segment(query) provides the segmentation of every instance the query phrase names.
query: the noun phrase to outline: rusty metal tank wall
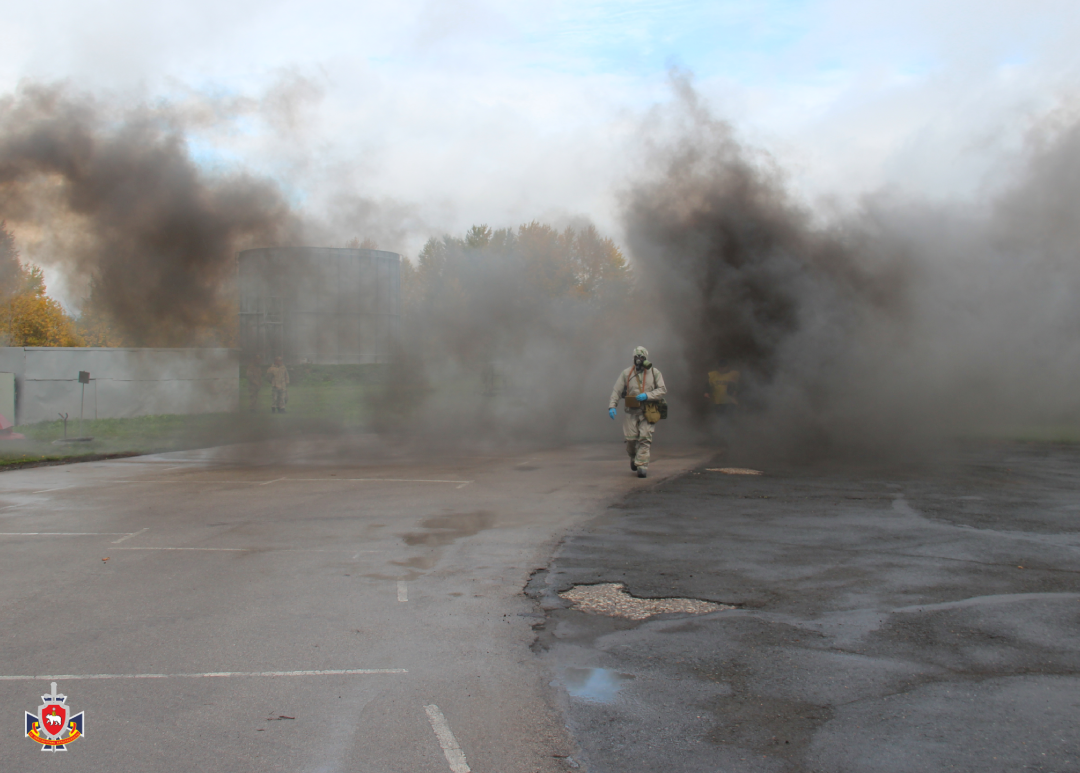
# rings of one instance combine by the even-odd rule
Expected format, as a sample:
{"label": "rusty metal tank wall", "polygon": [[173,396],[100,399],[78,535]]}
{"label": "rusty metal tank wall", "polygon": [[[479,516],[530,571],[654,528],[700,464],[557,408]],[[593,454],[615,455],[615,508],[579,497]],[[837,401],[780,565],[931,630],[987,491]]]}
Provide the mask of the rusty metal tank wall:
{"label": "rusty metal tank wall", "polygon": [[265,248],[242,251],[238,257],[239,326],[240,344],[245,363],[258,352],[268,364],[273,357],[282,356],[286,363],[348,364],[389,362],[391,341],[396,334],[400,316],[400,257],[397,253],[368,249],[306,248]]}

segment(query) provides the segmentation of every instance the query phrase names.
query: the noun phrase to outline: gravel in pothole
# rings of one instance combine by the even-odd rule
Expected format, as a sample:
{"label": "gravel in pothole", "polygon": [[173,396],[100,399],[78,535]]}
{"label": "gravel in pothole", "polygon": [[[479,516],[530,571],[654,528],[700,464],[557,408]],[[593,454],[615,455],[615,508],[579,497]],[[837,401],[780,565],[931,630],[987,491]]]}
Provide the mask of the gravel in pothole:
{"label": "gravel in pothole", "polygon": [[586,613],[625,618],[632,620],[643,620],[655,615],[672,613],[693,614],[704,614],[716,611],[736,608],[732,606],[688,598],[668,598],[652,599],[638,598],[626,593],[622,583],[605,583],[594,585],[580,585],[559,594],[560,598],[571,601],[576,609]]}

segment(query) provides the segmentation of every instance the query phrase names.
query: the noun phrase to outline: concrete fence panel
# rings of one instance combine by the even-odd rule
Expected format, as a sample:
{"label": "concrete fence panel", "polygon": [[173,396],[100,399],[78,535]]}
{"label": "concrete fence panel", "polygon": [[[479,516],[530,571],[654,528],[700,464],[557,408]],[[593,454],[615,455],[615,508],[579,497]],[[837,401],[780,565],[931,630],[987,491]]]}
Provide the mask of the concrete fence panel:
{"label": "concrete fence panel", "polygon": [[[30,348],[0,347],[0,371],[15,373],[17,423],[23,424],[56,419],[59,413],[68,413],[73,420],[79,417],[81,394],[85,418],[117,418],[158,414],[189,414],[236,411],[239,404],[239,351],[228,349],[68,348],[52,347]],[[83,388],[77,379],[80,371],[89,371],[91,381]]]}

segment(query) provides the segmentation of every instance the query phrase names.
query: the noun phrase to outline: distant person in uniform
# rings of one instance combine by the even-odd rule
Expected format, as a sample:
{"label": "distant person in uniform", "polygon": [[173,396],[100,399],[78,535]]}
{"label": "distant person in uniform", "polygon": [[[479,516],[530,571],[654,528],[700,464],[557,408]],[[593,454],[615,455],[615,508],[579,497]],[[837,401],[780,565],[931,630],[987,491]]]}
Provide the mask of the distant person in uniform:
{"label": "distant person in uniform", "polygon": [[659,402],[667,392],[662,374],[649,363],[647,350],[640,346],[634,349],[632,366],[623,371],[616,380],[609,402],[609,415],[612,420],[616,419],[618,401],[622,397],[625,402],[623,431],[627,452],[631,459],[630,466],[632,471],[636,471],[639,478],[646,478],[655,423],[659,416],[658,411],[651,422],[646,415],[649,404]]}
{"label": "distant person in uniform", "polygon": [[709,402],[715,416],[724,417],[736,410],[738,403],[737,397],[740,372],[732,367],[727,360],[721,359],[707,375],[707,384],[705,397]]}
{"label": "distant person in uniform", "polygon": [[256,410],[258,397],[261,387],[263,379],[262,359],[260,355],[255,355],[254,359],[248,364],[245,373],[248,387],[249,409],[252,413]]}
{"label": "distant person in uniform", "polygon": [[288,397],[287,392],[289,381],[289,374],[280,356],[274,358],[274,365],[268,368],[266,375],[271,384],[272,394],[272,412],[284,413]]}

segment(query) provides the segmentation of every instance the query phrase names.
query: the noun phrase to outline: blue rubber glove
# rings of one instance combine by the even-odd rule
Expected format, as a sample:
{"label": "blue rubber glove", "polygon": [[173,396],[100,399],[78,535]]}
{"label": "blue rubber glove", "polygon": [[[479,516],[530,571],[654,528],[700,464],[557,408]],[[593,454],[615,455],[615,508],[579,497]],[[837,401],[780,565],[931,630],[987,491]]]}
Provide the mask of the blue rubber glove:
{"label": "blue rubber glove", "polygon": [[644,393],[639,394],[636,399],[640,402],[645,402],[648,398],[648,397],[647,393],[642,392]]}
{"label": "blue rubber glove", "polygon": [[616,408],[613,407],[609,409],[609,415],[612,420],[616,419],[616,415],[617,411]]}

